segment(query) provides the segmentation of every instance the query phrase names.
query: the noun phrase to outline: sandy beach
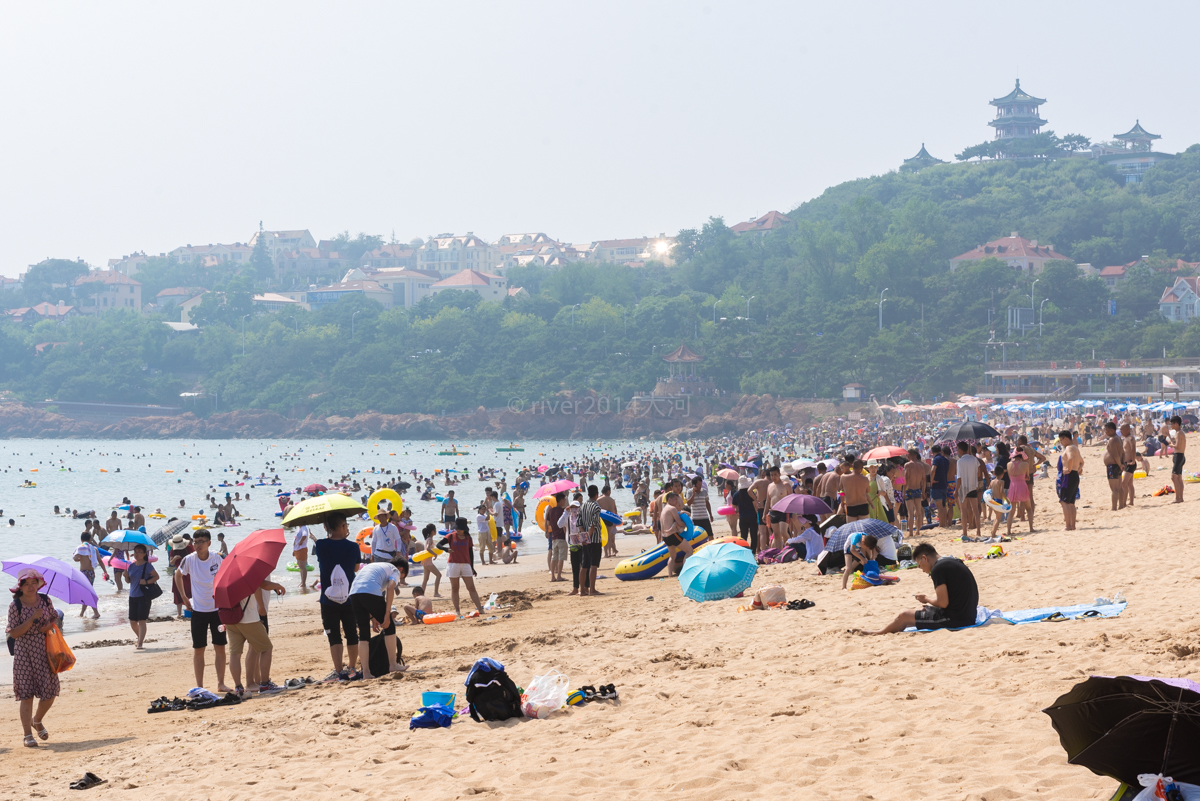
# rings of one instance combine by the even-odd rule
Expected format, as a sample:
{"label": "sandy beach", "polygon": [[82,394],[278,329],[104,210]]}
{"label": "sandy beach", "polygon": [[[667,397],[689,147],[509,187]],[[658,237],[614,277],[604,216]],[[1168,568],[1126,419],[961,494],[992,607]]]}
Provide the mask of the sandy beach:
{"label": "sandy beach", "polygon": [[[789,597],[816,601],[808,610],[736,613],[746,599],[698,604],[683,598],[674,579],[621,582],[610,577],[617,560],[605,560],[602,598],[574,598],[542,572],[486,571],[480,592],[500,592],[511,618],[400,628],[408,673],[367,683],[323,684],[204,712],[145,713],[152,698],[185,694],[192,681],[187,628],[179,622],[151,623],[147,652],[135,653],[130,646],[79,649],[76,669],[62,676],[63,691],[46,722],[52,737],[37,750],[22,748],[16,703],[6,703],[0,742],[0,799],[69,797],[68,784],[89,770],[109,780],[89,795],[138,799],[363,797],[431,801],[481,795],[497,799],[667,798],[960,799],[1108,799],[1117,783],[1069,764],[1042,709],[1090,673],[1196,677],[1200,566],[1185,548],[1175,560],[1156,552],[1189,529],[1200,490],[1182,507],[1148,494],[1169,481],[1166,469],[1137,482],[1137,507],[1110,514],[1099,449],[1088,447],[1077,533],[1064,533],[1051,479],[1036,481],[1037,532],[1005,545],[1008,557],[969,562],[979,582],[981,605],[1005,610],[1084,603],[1122,590],[1130,605],[1117,619],[988,626],[962,631],[859,638],[846,629],[882,626],[932,585],[919,570],[901,571],[898,585],[844,593],[837,577],[820,577],[810,564],[761,567],[754,585],[783,584]],[[502,661],[519,686],[553,667],[569,675],[572,687],[615,683],[621,701],[592,703],[539,720],[481,724],[463,718],[444,731],[407,729],[423,690],[461,691],[467,668],[483,655]],[[331,665],[312,593],[271,606],[275,680],[328,674]],[[956,531],[927,537],[943,554],[982,556],[989,546],[960,542]],[[75,635],[72,644],[131,635],[125,628]],[[3,692],[10,692],[11,661],[4,657]],[[638,550],[622,538],[623,556]]]}

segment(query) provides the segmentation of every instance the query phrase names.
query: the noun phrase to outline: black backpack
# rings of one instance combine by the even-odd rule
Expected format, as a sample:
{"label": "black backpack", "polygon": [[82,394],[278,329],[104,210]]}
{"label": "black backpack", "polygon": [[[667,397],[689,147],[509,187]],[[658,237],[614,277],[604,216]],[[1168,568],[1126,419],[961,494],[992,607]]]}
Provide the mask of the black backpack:
{"label": "black backpack", "polygon": [[[385,635],[379,634],[369,639],[369,651],[368,664],[371,675],[376,677],[389,675],[391,662],[388,657],[385,639]],[[406,664],[402,658],[403,648],[401,640],[397,635],[396,640],[396,662],[402,665]]]}
{"label": "black backpack", "polygon": [[471,717],[478,722],[489,721],[500,721],[522,716],[520,705],[520,691],[502,667],[496,668],[500,664],[488,659],[476,661],[466,681],[466,696]]}

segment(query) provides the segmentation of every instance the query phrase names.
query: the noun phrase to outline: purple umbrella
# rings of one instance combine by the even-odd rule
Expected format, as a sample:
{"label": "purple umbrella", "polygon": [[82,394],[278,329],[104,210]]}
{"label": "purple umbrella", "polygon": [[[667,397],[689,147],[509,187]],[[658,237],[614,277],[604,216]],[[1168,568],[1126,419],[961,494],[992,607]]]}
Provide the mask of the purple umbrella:
{"label": "purple umbrella", "polygon": [[3,572],[15,577],[22,569],[32,568],[40,572],[46,581],[43,591],[47,594],[71,604],[80,603],[95,607],[98,601],[98,595],[80,570],[60,560],[51,557],[34,554],[29,554],[4,560],[1,564]]}
{"label": "purple umbrella", "polygon": [[832,514],[830,507],[822,500],[816,496],[793,494],[785,497],[773,506],[771,511],[793,514],[808,515],[825,515]]}

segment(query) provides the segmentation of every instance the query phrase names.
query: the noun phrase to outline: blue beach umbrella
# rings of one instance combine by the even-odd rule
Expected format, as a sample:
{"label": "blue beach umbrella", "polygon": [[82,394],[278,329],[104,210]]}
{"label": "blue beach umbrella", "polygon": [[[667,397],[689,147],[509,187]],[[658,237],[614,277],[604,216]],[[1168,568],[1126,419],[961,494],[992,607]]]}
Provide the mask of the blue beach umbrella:
{"label": "blue beach umbrella", "polygon": [[750,550],[734,543],[716,543],[707,546],[689,558],[679,576],[680,585],[686,597],[699,602],[720,600],[732,597],[750,587],[758,566]]}
{"label": "blue beach umbrella", "polygon": [[100,544],[119,550],[132,550],[135,545],[140,544],[144,545],[149,549],[155,549],[159,547],[150,536],[142,532],[129,530],[111,532],[102,540]]}

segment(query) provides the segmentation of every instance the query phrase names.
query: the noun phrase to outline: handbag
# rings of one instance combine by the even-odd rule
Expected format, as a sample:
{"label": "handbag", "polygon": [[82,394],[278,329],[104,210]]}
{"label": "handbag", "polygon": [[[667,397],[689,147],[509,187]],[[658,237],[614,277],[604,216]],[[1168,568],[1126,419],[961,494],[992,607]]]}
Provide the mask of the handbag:
{"label": "handbag", "polygon": [[59,627],[55,624],[46,634],[46,652],[51,671],[57,674],[71,670],[75,664],[76,660],[65,640]]}
{"label": "handbag", "polygon": [[[163,590],[157,582],[152,582],[141,586],[141,590],[144,597],[150,600],[156,599],[163,594]],[[146,572],[150,569],[148,561],[142,567],[141,575],[139,581],[145,576]]]}

